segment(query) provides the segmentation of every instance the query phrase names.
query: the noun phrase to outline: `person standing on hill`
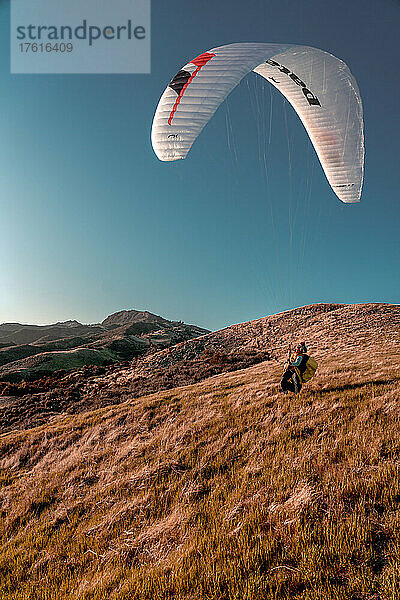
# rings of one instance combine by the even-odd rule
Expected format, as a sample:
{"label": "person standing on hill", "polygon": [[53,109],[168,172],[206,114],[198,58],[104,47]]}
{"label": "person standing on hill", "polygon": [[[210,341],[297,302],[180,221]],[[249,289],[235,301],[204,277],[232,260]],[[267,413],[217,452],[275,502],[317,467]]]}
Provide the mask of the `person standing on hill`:
{"label": "person standing on hill", "polygon": [[309,357],[307,353],[307,347],[305,342],[301,342],[296,346],[295,353],[295,357],[290,356],[284,373],[281,380],[281,387],[284,392],[291,391],[297,394],[300,392],[302,386],[301,375],[305,370]]}

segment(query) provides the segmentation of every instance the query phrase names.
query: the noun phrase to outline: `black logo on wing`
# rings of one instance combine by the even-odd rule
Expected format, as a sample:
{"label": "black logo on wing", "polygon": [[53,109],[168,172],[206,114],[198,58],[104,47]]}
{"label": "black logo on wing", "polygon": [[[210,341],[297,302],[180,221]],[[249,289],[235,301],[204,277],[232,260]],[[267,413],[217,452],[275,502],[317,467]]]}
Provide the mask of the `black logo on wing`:
{"label": "black logo on wing", "polygon": [[[264,62],[268,64],[277,67],[279,71],[289,76],[293,81],[296,84],[302,88],[302,91],[310,106],[316,105],[321,106],[319,99],[308,89],[306,85],[297,75],[292,72],[286,67],[275,61],[270,59]],[[276,83],[280,83],[271,77],[270,77]]]}
{"label": "black logo on wing", "polygon": [[189,72],[184,70],[180,70],[171,81],[168,86],[169,87],[173,89],[177,94],[179,96],[183,88],[188,82],[189,78],[191,77],[192,73]]}

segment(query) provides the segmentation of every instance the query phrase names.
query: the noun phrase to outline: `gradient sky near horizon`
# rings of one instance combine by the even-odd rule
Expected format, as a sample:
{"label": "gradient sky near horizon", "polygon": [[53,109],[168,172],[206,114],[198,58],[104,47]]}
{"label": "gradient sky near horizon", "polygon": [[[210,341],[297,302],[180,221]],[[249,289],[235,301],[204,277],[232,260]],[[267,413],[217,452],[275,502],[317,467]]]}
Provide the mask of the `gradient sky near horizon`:
{"label": "gradient sky near horizon", "polygon": [[[97,322],[116,310],[135,308],[215,329],[313,302],[400,302],[399,114],[400,78],[398,73],[400,2],[396,0],[337,0],[333,2],[285,0],[218,0],[200,3],[190,0],[152,0],[152,71],[151,75],[11,75],[9,63],[9,2],[0,1],[0,189],[0,322],[47,323],[74,318],[84,323]],[[216,45],[251,41],[306,44],[326,50],[345,60],[358,81],[365,111],[366,157],[365,183],[360,205],[345,205],[337,199],[326,180],[300,120],[278,91],[254,74],[248,76],[219,109],[184,162],[159,163],[149,143],[151,123],[159,97],[172,76],[193,57]],[[267,152],[266,171],[262,155]]]}

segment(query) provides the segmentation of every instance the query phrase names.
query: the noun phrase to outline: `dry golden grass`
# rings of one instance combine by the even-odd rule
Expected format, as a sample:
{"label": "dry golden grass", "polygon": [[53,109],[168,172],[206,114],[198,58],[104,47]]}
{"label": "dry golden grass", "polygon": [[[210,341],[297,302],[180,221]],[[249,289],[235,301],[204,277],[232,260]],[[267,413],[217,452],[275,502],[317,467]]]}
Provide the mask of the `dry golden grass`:
{"label": "dry golden grass", "polygon": [[1,505],[0,598],[18,600],[110,599],[161,600],[265,600],[293,598],[300,600],[397,600],[400,596],[400,521],[399,354],[392,354],[388,361],[383,347],[371,354],[343,356],[340,366],[325,358],[316,378],[296,397],[279,393],[280,366],[267,362],[239,372],[218,375],[198,384],[161,392],[93,412],[67,417],[47,426],[0,436],[0,499]]}

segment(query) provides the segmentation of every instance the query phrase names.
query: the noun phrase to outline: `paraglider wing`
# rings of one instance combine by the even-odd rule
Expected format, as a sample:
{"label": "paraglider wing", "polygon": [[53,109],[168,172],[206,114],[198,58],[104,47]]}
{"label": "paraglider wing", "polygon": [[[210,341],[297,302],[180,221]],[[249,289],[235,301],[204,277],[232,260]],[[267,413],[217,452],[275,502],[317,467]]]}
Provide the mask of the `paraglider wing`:
{"label": "paraglider wing", "polygon": [[187,63],[173,78],[165,90],[160,100],[154,117],[152,129],[152,142],[154,150],[160,160],[169,161],[185,158],[193,143],[219,106],[241,79],[263,61],[290,48],[290,45],[263,44],[232,44],[212,49]]}
{"label": "paraglider wing", "polygon": [[253,70],[261,75],[276,87],[293,106],[303,123],[316,151],[328,180],[338,197],[344,202],[356,202],[360,200],[363,176],[364,150],[362,104],[357,84],[345,63],[327,52],[308,47],[296,47],[268,59]]}
{"label": "paraglider wing", "polygon": [[185,65],[171,81],[161,97],[154,118],[152,130],[152,142],[154,150],[160,160],[167,161],[185,158],[195,140],[221,103],[244,76],[253,70],[275,86],[289,101],[301,119],[314,146],[328,180],[336,194],[344,202],[359,202],[363,178],[364,148],[362,106],[357,84],[345,63],[327,52],[306,46],[243,43],[223,46],[209,50]]}

